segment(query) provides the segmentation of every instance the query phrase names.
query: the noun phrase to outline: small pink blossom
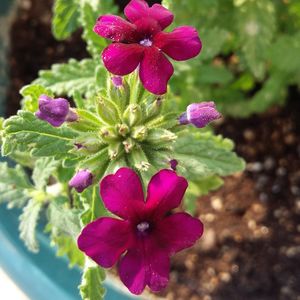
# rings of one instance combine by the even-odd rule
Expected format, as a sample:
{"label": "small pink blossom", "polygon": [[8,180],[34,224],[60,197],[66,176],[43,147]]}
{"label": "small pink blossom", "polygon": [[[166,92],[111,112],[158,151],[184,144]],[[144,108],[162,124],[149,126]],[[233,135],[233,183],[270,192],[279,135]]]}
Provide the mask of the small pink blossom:
{"label": "small pink blossom", "polygon": [[179,117],[179,121],[181,125],[184,125],[191,124],[198,128],[202,128],[208,125],[209,123],[222,117],[220,113],[217,111],[215,103],[212,101],[208,102],[194,103],[188,106],[186,112],[185,112]]}
{"label": "small pink blossom", "polygon": [[70,109],[69,103],[66,99],[62,98],[53,99],[44,94],[39,97],[39,110],[35,114],[38,118],[47,122],[53,126],[58,127],[62,125],[65,121],[70,122],[77,121],[78,117],[76,113]]}
{"label": "small pink blossom", "polygon": [[177,61],[182,61],[190,59],[196,56],[200,53],[202,46],[199,36],[195,28],[190,26],[181,26],[168,33],[162,31],[173,22],[174,17],[172,13],[161,5],[155,4],[151,7],[143,0],[131,0],[129,4],[125,7],[125,15],[128,21],[118,16],[112,15],[105,15],[99,17],[93,31],[102,37],[110,39],[114,42],[103,51],[102,58],[105,66],[112,74],[123,76],[133,72],[139,65],[139,75],[143,85],[149,91],[155,94],[164,94],[167,90],[167,85],[169,80],[173,74],[174,70],[166,55]]}
{"label": "small pink blossom", "polygon": [[153,292],[157,292],[166,287],[169,281],[170,261],[170,256],[184,249],[192,246],[201,236],[203,232],[203,226],[199,219],[195,218],[184,212],[180,213],[167,214],[173,209],[179,206],[188,185],[186,179],[177,175],[173,170],[162,170],[153,176],[148,186],[147,198],[144,200],[142,184],[138,176],[133,170],[126,168],[120,168],[116,174],[105,177],[100,184],[100,193],[106,207],[110,211],[122,219],[106,217],[101,218],[87,225],[82,231],[78,239],[78,247],[102,267],[109,268],[119,261],[119,272],[121,280],[133,294],[141,294],[147,284]]}
{"label": "small pink blossom", "polygon": [[80,193],[82,192],[93,183],[93,174],[88,170],[81,170],[77,172],[70,181],[69,184],[69,186],[75,188],[78,193]]}

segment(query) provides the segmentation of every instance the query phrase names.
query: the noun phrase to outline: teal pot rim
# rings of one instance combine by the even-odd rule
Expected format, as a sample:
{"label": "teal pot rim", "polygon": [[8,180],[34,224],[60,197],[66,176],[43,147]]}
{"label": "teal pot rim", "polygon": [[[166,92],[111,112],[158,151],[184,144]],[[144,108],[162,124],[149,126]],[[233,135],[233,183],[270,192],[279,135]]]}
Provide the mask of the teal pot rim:
{"label": "teal pot rim", "polygon": [[[40,246],[40,251],[36,254],[30,253],[19,238],[19,234],[18,230],[20,210],[16,209],[7,209],[5,205],[0,205],[0,239],[1,243],[0,252],[0,266],[24,292],[32,300],[51,300],[55,299],[64,300],[81,300],[78,288],[81,278],[81,270],[76,267],[71,270],[68,266],[68,262],[66,257],[57,257],[55,253],[56,249],[50,246],[50,238],[43,232],[42,228],[38,228],[37,236]],[[108,276],[104,283],[106,290],[105,300],[123,300],[142,299],[131,295],[122,287],[121,282]]]}

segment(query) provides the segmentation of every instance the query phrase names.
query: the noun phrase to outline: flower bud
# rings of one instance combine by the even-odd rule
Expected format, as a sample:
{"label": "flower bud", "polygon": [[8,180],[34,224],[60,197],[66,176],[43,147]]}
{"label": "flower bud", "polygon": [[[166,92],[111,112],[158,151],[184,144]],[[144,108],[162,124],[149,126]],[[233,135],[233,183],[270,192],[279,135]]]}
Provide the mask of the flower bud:
{"label": "flower bud", "polygon": [[181,125],[192,124],[196,127],[198,128],[202,128],[209,124],[210,122],[215,120],[221,118],[221,115],[216,109],[215,103],[211,101],[211,102],[194,103],[189,105],[186,112],[184,113],[179,117],[179,121]]}
{"label": "flower bud", "polygon": [[69,186],[75,188],[78,193],[80,193],[82,192],[88,187],[92,184],[93,180],[93,174],[91,174],[91,172],[87,170],[79,170],[70,181],[69,184]]}
{"label": "flower bud", "polygon": [[123,86],[123,78],[120,76],[113,76],[111,79],[114,86],[114,87],[119,88]]}
{"label": "flower bud", "polygon": [[163,105],[163,99],[162,97],[158,97],[147,107],[146,111],[146,115],[148,119],[151,119],[157,117],[161,113]]}
{"label": "flower bud", "polygon": [[100,117],[105,123],[110,124],[114,124],[119,121],[120,121],[119,118],[118,110],[114,102],[110,101],[110,100],[100,96],[97,102],[97,112]]}
{"label": "flower bud", "polygon": [[124,148],[126,153],[130,153],[136,144],[135,143],[133,139],[129,138],[128,138],[124,141],[123,142]]}
{"label": "flower bud", "polygon": [[117,134],[116,128],[112,127],[102,127],[100,130],[99,134],[103,141],[108,142],[117,141],[119,137],[118,136],[118,132]]}
{"label": "flower bud", "polygon": [[173,169],[175,172],[178,164],[178,161],[175,159],[173,159],[169,161],[171,169]]}
{"label": "flower bud", "polygon": [[148,131],[146,127],[144,126],[136,126],[138,127],[134,127],[132,131],[131,137],[139,141],[142,141],[146,139],[147,137]]}
{"label": "flower bud", "polygon": [[69,103],[66,99],[61,98],[55,99],[53,99],[45,95],[41,95],[39,98],[39,109],[36,113],[35,115],[40,119],[46,121],[50,124],[55,127],[59,127],[60,126],[66,121],[72,122],[77,120],[77,118],[78,118],[76,113],[70,110]]}
{"label": "flower bud", "polygon": [[126,137],[129,132],[129,127],[125,124],[117,124],[116,128],[118,132],[121,136]]}
{"label": "flower bud", "polygon": [[142,119],[142,110],[140,106],[135,104],[132,104],[128,106],[124,113],[123,117],[125,121],[129,126],[133,126],[139,123]]}

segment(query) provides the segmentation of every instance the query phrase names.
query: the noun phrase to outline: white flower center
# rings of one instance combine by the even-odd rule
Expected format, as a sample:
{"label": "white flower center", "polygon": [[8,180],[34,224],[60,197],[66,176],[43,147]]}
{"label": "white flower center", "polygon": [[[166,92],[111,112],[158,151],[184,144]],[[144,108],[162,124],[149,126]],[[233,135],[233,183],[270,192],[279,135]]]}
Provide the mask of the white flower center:
{"label": "white flower center", "polygon": [[140,40],[140,45],[147,47],[151,47],[152,45],[152,41],[149,39],[145,39],[141,41]]}
{"label": "white flower center", "polygon": [[138,224],[137,227],[138,231],[142,233],[143,233],[149,229],[150,225],[148,222],[142,222]]}

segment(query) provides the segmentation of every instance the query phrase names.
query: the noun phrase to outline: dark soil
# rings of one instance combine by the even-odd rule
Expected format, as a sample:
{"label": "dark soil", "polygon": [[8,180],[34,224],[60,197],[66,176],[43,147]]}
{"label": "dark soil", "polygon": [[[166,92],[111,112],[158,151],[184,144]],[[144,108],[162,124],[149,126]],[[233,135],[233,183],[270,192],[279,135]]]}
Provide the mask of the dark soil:
{"label": "dark soil", "polygon": [[[167,290],[159,295],[167,299],[184,300],[300,300],[300,142],[300,103],[296,91],[291,89],[291,96],[286,108],[273,108],[261,115],[252,117],[246,120],[227,119],[216,128],[218,132],[234,140],[238,154],[247,160],[247,171],[225,179],[225,186],[218,191],[200,199],[197,204],[197,214],[205,225],[205,233],[200,243],[194,247],[178,254],[173,259],[170,285]],[[80,37],[81,33],[77,32],[69,40],[62,42],[55,41],[51,34],[50,23],[52,0],[23,0],[18,11],[18,17],[12,26],[10,60],[11,84],[8,95],[8,115],[15,113],[20,101],[19,89],[37,77],[38,70],[48,68],[54,63],[63,62],[72,57],[80,59],[87,56],[84,43]],[[120,1],[124,5],[126,1]]]}
{"label": "dark soil", "polygon": [[167,299],[216,300],[296,300],[300,299],[300,147],[300,122],[299,118],[300,108],[299,96],[291,89],[291,97],[285,108],[273,108],[260,116],[255,116],[245,120],[226,119],[222,125],[218,126],[217,131],[235,141],[238,154],[245,158],[248,164],[246,172],[226,179],[224,187],[218,191],[198,200],[197,207],[197,214],[205,225],[205,233],[199,244],[195,247],[177,255],[173,262],[171,277],[171,283],[167,291],[163,294]]}

